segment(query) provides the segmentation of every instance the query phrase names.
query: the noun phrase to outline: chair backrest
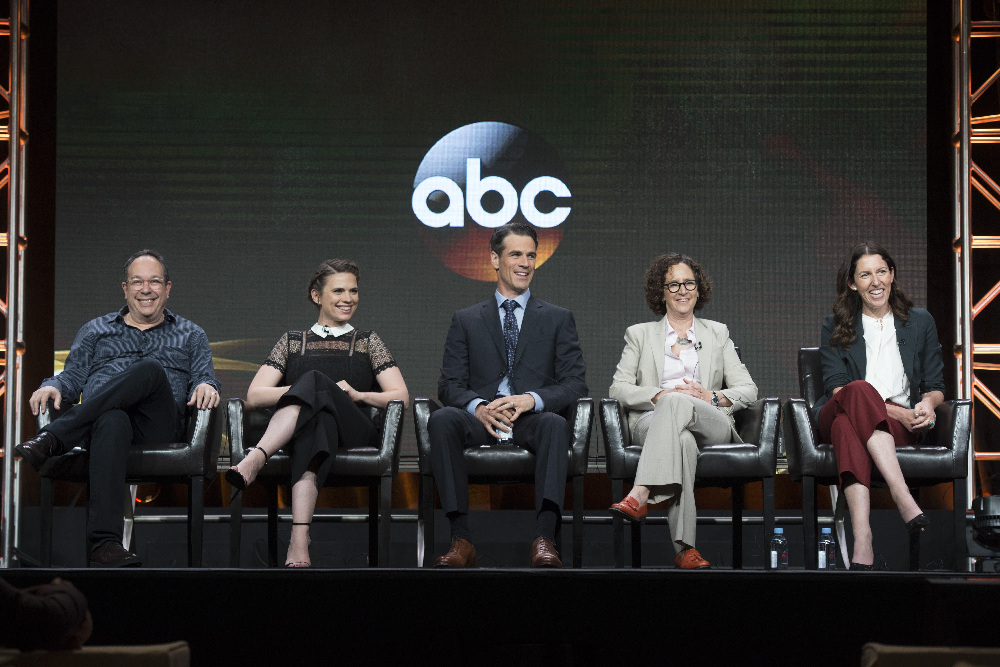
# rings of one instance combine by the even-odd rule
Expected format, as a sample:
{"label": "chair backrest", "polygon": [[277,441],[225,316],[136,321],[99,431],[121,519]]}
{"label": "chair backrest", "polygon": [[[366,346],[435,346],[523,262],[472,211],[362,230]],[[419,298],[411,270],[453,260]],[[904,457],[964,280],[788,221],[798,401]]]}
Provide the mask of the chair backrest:
{"label": "chair backrest", "polygon": [[798,358],[799,381],[801,395],[805,400],[810,412],[824,392],[822,368],[819,348],[814,347],[800,348]]}

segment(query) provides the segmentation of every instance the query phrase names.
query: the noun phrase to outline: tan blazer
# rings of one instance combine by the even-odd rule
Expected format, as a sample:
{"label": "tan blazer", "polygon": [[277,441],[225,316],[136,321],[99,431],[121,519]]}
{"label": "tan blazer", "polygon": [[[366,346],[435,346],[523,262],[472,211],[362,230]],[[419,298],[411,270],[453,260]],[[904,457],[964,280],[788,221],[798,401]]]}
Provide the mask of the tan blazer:
{"label": "tan blazer", "polygon": [[[626,330],[623,354],[615,372],[609,394],[628,409],[629,426],[632,430],[642,414],[653,409],[652,398],[659,393],[665,354],[665,334],[668,320],[665,315],[661,320],[633,325]],[[742,442],[735,428],[732,413],[757,399],[757,387],[737,354],[726,325],[710,320],[694,318],[695,337],[700,346],[697,352],[701,384],[707,389],[719,392],[733,402],[733,407],[719,408],[729,416],[733,442]]]}

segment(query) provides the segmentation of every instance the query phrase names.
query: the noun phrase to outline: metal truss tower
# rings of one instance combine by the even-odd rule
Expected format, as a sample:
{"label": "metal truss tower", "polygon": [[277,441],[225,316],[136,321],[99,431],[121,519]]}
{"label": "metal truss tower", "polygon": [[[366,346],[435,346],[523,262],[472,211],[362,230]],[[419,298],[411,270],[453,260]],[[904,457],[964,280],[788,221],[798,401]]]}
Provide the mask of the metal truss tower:
{"label": "metal truss tower", "polygon": [[3,398],[4,416],[4,434],[2,464],[2,514],[0,518],[0,537],[2,541],[0,567],[10,567],[17,540],[17,504],[19,500],[19,487],[14,457],[8,455],[14,443],[20,442],[21,367],[20,358],[23,351],[23,321],[21,305],[23,301],[23,251],[26,244],[24,215],[26,134],[25,127],[25,84],[28,13],[28,0],[9,0],[9,17],[0,20],[0,38],[6,38],[8,44],[7,81],[0,84],[0,146],[6,147],[6,155],[0,164],[0,189],[6,196],[6,232],[0,236],[0,246],[6,249],[6,264],[4,298],[0,305],[0,315],[5,325],[5,335],[0,352],[0,394]]}
{"label": "metal truss tower", "polygon": [[953,0],[953,46],[955,121],[954,150],[955,231],[956,339],[958,343],[955,354],[960,358],[958,383],[962,396],[972,398],[974,422],[968,483],[969,498],[997,493],[993,480],[1000,451],[1000,299],[1000,212],[1000,107],[1000,2],[974,4],[969,0]]}

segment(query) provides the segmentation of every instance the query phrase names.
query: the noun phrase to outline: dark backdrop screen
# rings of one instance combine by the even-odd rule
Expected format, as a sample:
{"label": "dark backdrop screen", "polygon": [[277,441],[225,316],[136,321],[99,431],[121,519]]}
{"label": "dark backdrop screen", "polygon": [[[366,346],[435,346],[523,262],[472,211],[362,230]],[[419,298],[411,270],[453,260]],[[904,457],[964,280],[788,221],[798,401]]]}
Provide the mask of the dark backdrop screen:
{"label": "dark backdrop screen", "polygon": [[[818,343],[820,322],[834,300],[834,271],[852,244],[869,237],[888,245],[901,269],[897,279],[920,306],[925,303],[926,198],[925,194],[926,14],[922,1],[842,2],[675,0],[660,2],[325,2],[305,0],[142,3],[98,0],[59,5],[57,203],[56,349],[66,351],[82,322],[121,306],[121,261],[138,248],[154,247],[166,255],[174,283],[169,308],[205,327],[213,346],[224,396],[243,396],[253,374],[281,333],[315,323],[305,284],[319,261],[331,257],[352,258],[361,265],[361,305],[353,324],[378,331],[396,358],[412,395],[435,394],[442,345],[453,310],[489,298],[493,286],[451,269],[488,260],[488,231],[465,215],[464,227],[435,229],[420,223],[411,205],[418,169],[433,145],[456,128],[491,120],[523,128],[550,149],[547,158],[572,195],[561,198],[542,192],[535,202],[542,212],[569,205],[566,221],[547,231],[550,255],[534,276],[532,294],[575,311],[593,397],[605,397],[628,325],[653,318],[643,299],[642,276],[653,255],[672,250],[696,257],[713,277],[716,297],[699,315],[726,322],[763,396],[796,394],[796,349]],[[494,213],[502,202],[488,192],[481,205]]]}

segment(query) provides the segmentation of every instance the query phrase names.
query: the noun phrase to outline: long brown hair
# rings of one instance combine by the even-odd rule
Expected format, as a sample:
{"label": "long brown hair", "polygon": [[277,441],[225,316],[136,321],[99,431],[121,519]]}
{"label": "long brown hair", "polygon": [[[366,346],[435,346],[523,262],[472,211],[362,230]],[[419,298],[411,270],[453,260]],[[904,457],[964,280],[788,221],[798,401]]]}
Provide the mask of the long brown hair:
{"label": "long brown hair", "polygon": [[874,242],[866,242],[855,246],[850,256],[841,266],[837,274],[837,298],[833,306],[835,330],[830,342],[831,346],[840,346],[846,349],[855,341],[858,335],[854,328],[854,322],[863,305],[861,296],[849,286],[853,280],[858,261],[868,255],[880,255],[894,275],[888,302],[893,313],[904,321],[908,320],[909,310],[914,304],[900,288],[899,274],[895,262],[884,247]]}

